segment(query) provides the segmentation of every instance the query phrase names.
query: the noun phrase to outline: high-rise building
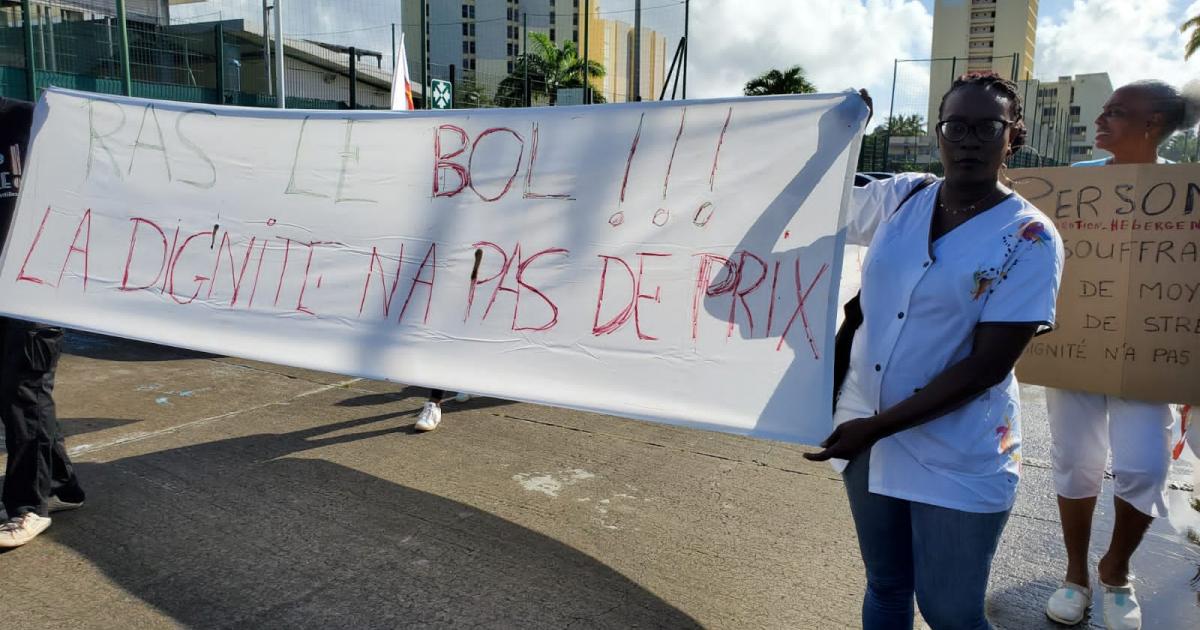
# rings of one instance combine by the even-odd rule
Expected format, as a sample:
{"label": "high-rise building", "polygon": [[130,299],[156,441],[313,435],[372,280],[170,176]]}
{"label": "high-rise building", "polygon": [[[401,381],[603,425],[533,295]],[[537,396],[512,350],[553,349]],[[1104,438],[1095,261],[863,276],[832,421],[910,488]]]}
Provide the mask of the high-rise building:
{"label": "high-rise building", "polygon": [[[625,102],[633,99],[634,92],[634,26],[624,21],[604,19],[598,0],[594,0],[591,4],[591,15],[584,29],[590,41],[581,54],[586,54],[590,59],[603,65],[606,70],[606,76],[592,81],[593,89],[609,102]],[[642,100],[657,100],[664,81],[668,63],[667,56],[674,53],[667,50],[666,38],[652,29],[642,28],[641,59],[639,94]]]}
{"label": "high-rise building", "polygon": [[[575,42],[581,57],[585,55],[606,67],[606,77],[593,81],[593,89],[611,103],[626,101],[632,93],[633,27],[625,22],[604,19],[599,0],[590,1],[592,17],[587,31],[589,42],[584,42],[583,0],[425,0],[427,49],[430,78],[449,79],[449,66],[455,66],[456,79],[473,86],[488,98],[495,95],[500,83],[514,71],[518,59],[527,49],[526,31],[543,33],[560,48],[566,41]],[[642,28],[641,94],[644,101],[656,99],[665,77],[668,51],[665,38],[651,29]],[[420,82],[421,53],[420,0],[403,0],[405,46],[413,79]]]}
{"label": "high-rise building", "polygon": [[1038,0],[935,0],[928,119],[932,123],[937,121],[937,111],[942,97],[956,76],[972,71],[994,71],[1008,79],[1016,81],[1032,79],[1033,74],[1038,6]]}
{"label": "high-rise building", "polygon": [[1096,130],[1095,120],[1113,91],[1112,83],[1107,73],[1097,73],[1063,77],[1051,82],[1032,80],[1018,83],[1025,103],[1025,119],[1028,130],[1027,145],[1031,151],[1059,162],[1071,162],[1109,156],[1108,152],[1094,148]]}

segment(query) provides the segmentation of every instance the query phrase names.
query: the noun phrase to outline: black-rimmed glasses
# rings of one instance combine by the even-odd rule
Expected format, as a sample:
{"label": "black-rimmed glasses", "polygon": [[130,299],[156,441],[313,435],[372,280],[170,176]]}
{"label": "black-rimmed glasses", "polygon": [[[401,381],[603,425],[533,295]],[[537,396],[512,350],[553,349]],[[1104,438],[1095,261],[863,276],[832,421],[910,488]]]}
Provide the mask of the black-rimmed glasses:
{"label": "black-rimmed glasses", "polygon": [[955,120],[945,121],[938,121],[936,128],[941,136],[946,140],[952,142],[959,142],[965,139],[968,133],[972,131],[981,142],[988,142],[996,140],[1004,132],[1006,128],[1014,122],[1001,119],[987,119],[973,123]]}

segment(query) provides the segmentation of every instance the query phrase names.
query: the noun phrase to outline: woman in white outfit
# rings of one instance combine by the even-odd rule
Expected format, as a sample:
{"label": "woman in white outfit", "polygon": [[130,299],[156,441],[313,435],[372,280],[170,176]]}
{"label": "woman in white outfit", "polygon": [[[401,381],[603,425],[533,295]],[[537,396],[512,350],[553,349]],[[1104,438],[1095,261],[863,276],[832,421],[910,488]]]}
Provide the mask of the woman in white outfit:
{"label": "woman in white outfit", "polygon": [[[1053,620],[1070,625],[1083,621],[1090,601],[1088,554],[1093,514],[1111,447],[1115,494],[1115,520],[1112,539],[1096,570],[1101,589],[1104,622],[1108,628],[1132,629],[1141,628],[1141,613],[1129,576],[1129,561],[1154,518],[1166,515],[1165,488],[1170,461],[1169,443],[1174,417],[1168,403],[1128,400],[1106,395],[1048,388],[1046,395],[1052,437],[1054,478],[1068,563],[1064,583],[1049,599],[1045,613]],[[1176,131],[1194,127],[1200,114],[1200,81],[1189,84],[1182,92],[1162,81],[1140,81],[1119,88],[1111,95],[1097,119],[1096,147],[1113,153],[1111,158],[1078,163],[1073,166],[1095,166],[1165,162],[1157,154],[1158,146]]]}
{"label": "woman in white outfit", "polygon": [[804,454],[809,460],[849,459],[842,473],[867,578],[861,611],[864,630],[913,629],[914,597],[927,624],[935,630],[991,630],[985,611],[985,597],[993,556],[1015,499],[1020,472],[1020,406],[1013,366],[1032,336],[1053,326],[1063,255],[1062,242],[1047,216],[999,182],[1002,164],[1025,139],[1021,100],[1016,85],[993,73],[972,73],[955,80],[941,103],[936,130],[946,178],[920,188],[924,176],[908,173],[855,190],[846,242],[870,246],[862,273],[862,324],[856,331],[834,418],[836,427],[819,452]]}

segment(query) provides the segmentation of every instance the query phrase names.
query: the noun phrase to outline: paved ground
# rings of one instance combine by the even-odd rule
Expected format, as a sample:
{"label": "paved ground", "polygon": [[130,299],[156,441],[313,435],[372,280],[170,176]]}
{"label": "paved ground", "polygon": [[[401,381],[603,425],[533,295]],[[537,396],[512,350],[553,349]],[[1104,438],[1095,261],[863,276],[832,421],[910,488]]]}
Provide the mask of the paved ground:
{"label": "paved ground", "polygon": [[[59,373],[60,415],[90,499],[82,511],[57,514],[48,533],[26,547],[0,555],[0,619],[29,628],[199,627],[774,628],[857,628],[862,572],[841,482],[827,467],[803,461],[800,447],[488,399],[448,406],[444,428],[422,436],[411,431],[421,392],[394,385],[74,334]],[[1039,389],[1028,387],[1026,478],[996,564],[989,607],[1000,628],[1048,628],[1040,605],[1061,577],[1062,562]],[[1159,522],[1135,561],[1149,628],[1200,628],[1200,605],[1189,583],[1200,565],[1200,553],[1177,532],[1193,514],[1179,508],[1177,523]],[[1177,482],[1189,484],[1192,473],[1185,465],[1177,470]]]}

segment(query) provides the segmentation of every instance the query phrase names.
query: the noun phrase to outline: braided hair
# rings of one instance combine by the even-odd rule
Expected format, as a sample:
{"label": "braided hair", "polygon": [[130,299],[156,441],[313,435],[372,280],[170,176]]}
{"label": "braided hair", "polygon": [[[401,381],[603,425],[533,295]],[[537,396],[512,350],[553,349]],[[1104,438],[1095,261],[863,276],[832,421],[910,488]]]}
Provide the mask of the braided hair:
{"label": "braided hair", "polygon": [[938,111],[940,119],[944,108],[946,100],[954,91],[967,86],[976,86],[996,92],[1008,100],[1013,122],[1010,127],[1014,132],[1010,145],[1013,154],[1025,144],[1027,136],[1027,129],[1023,119],[1023,107],[1017,85],[1013,82],[992,71],[983,71],[964,74],[955,79],[948,91],[944,94]]}

